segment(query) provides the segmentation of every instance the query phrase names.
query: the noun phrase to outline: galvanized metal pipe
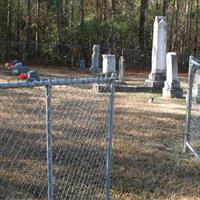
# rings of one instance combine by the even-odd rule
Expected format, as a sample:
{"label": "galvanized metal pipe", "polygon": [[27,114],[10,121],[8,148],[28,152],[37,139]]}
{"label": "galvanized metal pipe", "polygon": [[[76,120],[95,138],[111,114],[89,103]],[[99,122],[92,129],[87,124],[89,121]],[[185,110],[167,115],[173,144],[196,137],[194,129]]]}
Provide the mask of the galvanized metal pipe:
{"label": "galvanized metal pipe", "polygon": [[106,173],[105,190],[105,194],[104,198],[105,200],[109,200],[110,198],[110,186],[111,172],[112,154],[112,141],[113,123],[113,118],[114,106],[115,88],[115,74],[112,74],[112,77],[113,81],[111,83],[111,93],[110,97],[109,112],[108,130],[107,139],[107,150],[106,167]]}
{"label": "galvanized metal pipe", "polygon": [[48,200],[53,200],[53,170],[52,153],[52,127],[51,121],[52,123],[51,112],[51,90],[52,86],[51,85],[47,85],[46,88],[46,138],[47,144],[46,142],[47,154],[47,168],[48,186]]}
{"label": "galvanized metal pipe", "polygon": [[102,83],[111,82],[113,79],[113,77],[93,77],[91,78],[75,78],[57,79],[52,79],[36,81],[30,82],[31,81],[17,82],[1,82],[0,85],[0,89],[5,88],[19,88],[32,87],[36,87],[52,85],[64,85],[81,84],[85,84]]}

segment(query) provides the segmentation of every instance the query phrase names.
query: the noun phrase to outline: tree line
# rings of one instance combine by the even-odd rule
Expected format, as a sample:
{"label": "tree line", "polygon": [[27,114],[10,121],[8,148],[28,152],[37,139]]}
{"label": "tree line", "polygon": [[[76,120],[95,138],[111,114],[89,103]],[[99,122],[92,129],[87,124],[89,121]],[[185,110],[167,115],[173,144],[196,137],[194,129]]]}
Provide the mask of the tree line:
{"label": "tree line", "polygon": [[[168,51],[175,51],[181,55],[199,54],[200,50],[199,37],[199,14],[200,16],[199,0],[0,0],[0,35],[1,47],[1,51],[11,52],[7,55],[13,54],[14,50],[21,48],[21,43],[25,44],[25,51],[29,52],[29,57],[32,58],[31,51],[38,55],[45,54],[49,54],[49,58],[59,60],[57,57],[67,50],[61,46],[66,45],[76,45],[90,47],[94,44],[99,44],[104,47],[112,50],[110,51],[120,53],[122,49],[132,49],[141,53],[147,51],[151,51],[152,45],[152,41],[153,23],[155,16],[166,16],[168,25]],[[5,42],[16,43],[15,48],[4,44]],[[42,44],[52,44],[47,47]]]}

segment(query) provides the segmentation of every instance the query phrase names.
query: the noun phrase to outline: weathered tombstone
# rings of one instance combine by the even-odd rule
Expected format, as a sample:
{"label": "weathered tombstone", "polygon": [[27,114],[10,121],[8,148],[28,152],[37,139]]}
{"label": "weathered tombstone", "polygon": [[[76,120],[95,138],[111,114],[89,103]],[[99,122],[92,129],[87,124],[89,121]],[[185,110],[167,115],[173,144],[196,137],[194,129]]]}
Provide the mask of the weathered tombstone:
{"label": "weathered tombstone", "polygon": [[32,70],[28,72],[27,77],[28,81],[33,81],[38,80],[36,81],[40,80],[40,79],[36,70]]}
{"label": "weathered tombstone", "polygon": [[197,69],[195,72],[193,82],[192,93],[192,97],[197,104],[200,104],[200,70]]}
{"label": "weathered tombstone", "polygon": [[103,59],[103,68],[102,72],[107,75],[111,75],[112,73],[116,73],[116,56],[111,54],[105,54],[107,55],[102,55]]}
{"label": "weathered tombstone", "polygon": [[24,66],[20,69],[20,75],[22,73],[27,74],[28,72],[28,67]]}
{"label": "weathered tombstone", "polygon": [[80,61],[79,59],[79,64],[80,70],[85,70],[85,61],[86,60],[82,59]]}
{"label": "weathered tombstone", "polygon": [[125,61],[124,56],[121,56],[119,60],[119,81],[120,83],[124,83],[125,69]]}
{"label": "weathered tombstone", "polygon": [[178,98],[182,98],[183,96],[183,91],[180,87],[180,82],[178,78],[178,57],[176,53],[174,52],[168,52],[166,56],[166,62],[167,66],[166,71],[166,80],[164,84],[163,92],[163,96],[165,97],[169,97],[174,98],[174,97]]}
{"label": "weathered tombstone", "polygon": [[90,68],[90,72],[93,74],[96,74],[101,72],[101,70],[99,66],[100,51],[100,45],[94,45],[93,48],[93,52],[91,61],[92,65]]}
{"label": "weathered tombstone", "polygon": [[[105,76],[109,77],[110,76],[114,73],[115,75],[116,71],[116,56],[111,54],[104,54],[106,55],[102,55],[103,59],[103,63],[102,72]],[[98,93],[99,92],[106,92],[110,91],[110,84],[106,83],[102,84],[96,83],[93,86],[93,90]]]}
{"label": "weathered tombstone", "polygon": [[15,64],[12,70],[12,74],[15,75],[19,75],[20,74],[23,67],[23,66],[21,62],[19,62]]}
{"label": "weathered tombstone", "polygon": [[155,18],[154,25],[153,38],[152,57],[152,61],[151,72],[147,80],[145,80],[145,86],[158,88],[162,88],[164,86],[164,82],[166,78],[166,58],[167,36],[167,26],[166,17],[160,16],[156,16]]}

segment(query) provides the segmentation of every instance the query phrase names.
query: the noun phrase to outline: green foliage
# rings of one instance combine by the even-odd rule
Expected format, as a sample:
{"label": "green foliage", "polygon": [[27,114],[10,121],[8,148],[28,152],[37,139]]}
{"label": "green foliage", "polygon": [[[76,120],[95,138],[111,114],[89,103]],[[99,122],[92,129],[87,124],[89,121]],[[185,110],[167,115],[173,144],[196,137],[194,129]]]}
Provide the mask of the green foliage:
{"label": "green foliage", "polygon": [[[145,13],[144,24],[140,23],[141,7],[142,0],[123,0],[115,1],[115,7],[116,13],[112,15],[112,1],[105,1],[101,0],[97,1],[83,1],[83,5],[80,0],[30,0],[9,0],[11,1],[1,0],[0,5],[0,35],[1,41],[33,42],[45,43],[70,44],[86,45],[90,46],[95,43],[99,43],[102,46],[108,46],[111,42],[115,43],[115,49],[120,50],[123,48],[142,50],[141,37],[146,49],[151,49],[152,43],[152,36],[153,24],[155,16],[160,16],[163,12],[163,1],[159,0],[148,0],[148,7],[145,6]],[[179,53],[186,53],[195,51],[196,54],[200,52],[198,32],[200,26],[195,23],[199,22],[199,8],[196,4],[196,0],[187,1],[183,0],[167,0],[167,11],[169,47],[169,51],[175,50]],[[40,54],[49,55],[49,59],[57,59],[54,53],[57,53],[57,48],[49,49],[39,51]],[[31,4],[31,9],[29,14],[28,5],[29,1]],[[81,26],[81,16],[83,16]],[[32,41],[27,41],[28,37]],[[140,30],[144,32],[141,34]]]}
{"label": "green foliage", "polygon": [[83,32],[81,33],[83,34],[85,39],[88,40],[89,40],[90,43],[104,43],[105,39],[106,41],[110,33],[115,33],[115,35],[124,34],[126,34],[129,28],[125,20],[118,18],[113,18],[115,19],[110,18],[104,21],[99,20],[92,18],[94,19],[90,19],[86,20],[82,28],[83,29],[78,29]]}

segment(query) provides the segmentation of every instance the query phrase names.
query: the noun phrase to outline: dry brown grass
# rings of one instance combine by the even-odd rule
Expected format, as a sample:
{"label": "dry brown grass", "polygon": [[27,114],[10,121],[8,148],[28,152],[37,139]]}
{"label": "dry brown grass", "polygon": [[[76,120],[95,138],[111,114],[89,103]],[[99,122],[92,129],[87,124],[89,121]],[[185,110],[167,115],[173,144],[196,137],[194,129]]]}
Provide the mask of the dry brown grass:
{"label": "dry brown grass", "polygon": [[[185,99],[170,99],[164,98],[159,94],[137,93],[116,93],[113,138],[113,159],[111,199],[116,200],[144,200],[149,199],[162,200],[166,199],[177,200],[195,200],[200,199],[200,165],[193,157],[184,155],[182,153],[184,132],[185,128]],[[6,193],[10,193],[10,199],[22,199],[23,195],[22,189],[17,194],[12,192],[21,185],[30,185],[30,178],[36,177],[33,181],[37,193],[44,185],[43,183],[45,175],[43,175],[45,168],[43,163],[45,159],[38,156],[33,166],[29,161],[28,156],[32,152],[28,152],[26,159],[19,160],[18,166],[26,166],[30,169],[31,173],[27,173],[20,169],[18,173],[14,171],[1,171],[0,177],[8,180],[5,184],[0,186],[0,199],[6,199],[2,192]],[[55,70],[51,69],[50,73],[59,77],[61,72],[65,76],[82,76],[83,74],[78,74],[74,71],[70,72],[63,70]],[[146,74],[141,74],[138,76],[136,75],[128,77],[128,83],[142,84]],[[187,78],[183,74],[181,83],[185,92]],[[37,132],[42,126],[42,124],[33,123],[33,129]],[[149,104],[147,99],[152,95],[155,99],[153,103]],[[0,163],[5,165],[6,161],[9,169],[9,160],[5,161],[1,157]],[[71,126],[76,118],[70,118],[67,123]],[[43,142],[37,144],[43,150]],[[68,145],[68,142],[63,140],[63,146]],[[42,68],[41,72],[46,74],[46,69]],[[57,171],[61,170],[59,165],[55,167]],[[5,75],[1,75],[2,80]],[[73,98],[74,102],[78,99]],[[34,99],[30,100],[33,104]],[[12,180],[15,184],[11,185]],[[87,72],[84,76],[88,76]],[[88,128],[83,126],[82,128]]]}

